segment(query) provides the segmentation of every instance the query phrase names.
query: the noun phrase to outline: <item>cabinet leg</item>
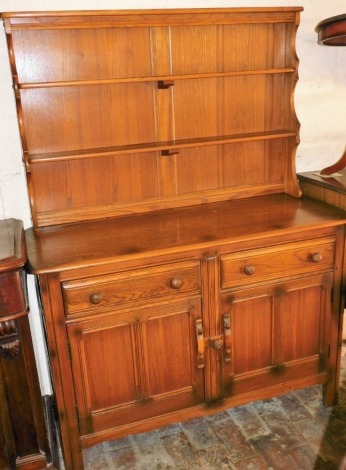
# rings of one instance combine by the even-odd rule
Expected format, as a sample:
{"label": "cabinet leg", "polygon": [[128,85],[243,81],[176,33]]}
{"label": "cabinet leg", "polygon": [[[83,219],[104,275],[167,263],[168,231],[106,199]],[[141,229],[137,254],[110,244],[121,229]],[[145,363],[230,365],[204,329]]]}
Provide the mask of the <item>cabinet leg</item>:
{"label": "cabinet leg", "polygon": [[329,407],[336,405],[338,400],[338,388],[335,384],[336,379],[334,375],[333,378],[325,384],[323,386],[323,402],[324,406]]}

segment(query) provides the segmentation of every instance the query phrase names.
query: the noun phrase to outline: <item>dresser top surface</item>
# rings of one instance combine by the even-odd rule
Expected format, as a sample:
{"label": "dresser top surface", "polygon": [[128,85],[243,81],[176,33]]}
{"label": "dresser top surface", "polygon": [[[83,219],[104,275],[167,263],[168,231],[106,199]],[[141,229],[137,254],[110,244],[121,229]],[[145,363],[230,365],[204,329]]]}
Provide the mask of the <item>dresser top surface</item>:
{"label": "dresser top surface", "polygon": [[181,209],[159,211],[147,214],[42,228],[37,231],[31,228],[26,231],[26,239],[30,271],[37,274],[96,266],[119,261],[128,261],[196,250],[215,250],[221,244],[245,242],[273,236],[280,236],[298,233],[304,230],[320,229],[340,225],[346,223],[345,213],[338,209],[308,198],[299,199],[283,194],[218,203],[207,204]]}

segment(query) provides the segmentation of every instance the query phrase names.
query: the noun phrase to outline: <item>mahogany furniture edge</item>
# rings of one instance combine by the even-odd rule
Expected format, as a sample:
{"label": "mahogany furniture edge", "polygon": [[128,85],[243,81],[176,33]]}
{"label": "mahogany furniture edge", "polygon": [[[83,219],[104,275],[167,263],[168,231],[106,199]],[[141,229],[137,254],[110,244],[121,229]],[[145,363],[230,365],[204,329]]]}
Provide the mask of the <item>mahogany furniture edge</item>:
{"label": "mahogany furniture edge", "polygon": [[1,407],[0,430],[2,445],[0,449],[0,463],[2,469],[40,470],[48,467],[50,456],[50,450],[48,441],[42,401],[28,318],[28,311],[24,267],[26,260],[23,225],[22,221],[15,219],[0,220],[0,393]]}

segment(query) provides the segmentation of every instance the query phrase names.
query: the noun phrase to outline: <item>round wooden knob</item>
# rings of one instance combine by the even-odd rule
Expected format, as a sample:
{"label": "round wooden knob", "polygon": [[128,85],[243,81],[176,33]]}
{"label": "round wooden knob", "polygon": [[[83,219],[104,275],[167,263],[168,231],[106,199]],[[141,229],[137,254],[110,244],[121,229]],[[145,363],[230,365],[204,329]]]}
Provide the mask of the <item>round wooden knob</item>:
{"label": "round wooden knob", "polygon": [[100,303],[102,299],[102,295],[98,293],[94,293],[90,295],[90,299],[89,297],[91,303],[96,305]]}
{"label": "round wooden knob", "polygon": [[183,284],[183,283],[182,279],[176,278],[175,278],[171,280],[170,284],[171,288],[176,289],[180,289]]}
{"label": "round wooden knob", "polygon": [[215,340],[212,345],[214,349],[219,350],[221,350],[223,347],[223,341],[221,340]]}
{"label": "round wooden knob", "polygon": [[322,259],[322,255],[319,253],[315,253],[311,255],[311,258],[314,263],[317,263],[321,261]]}
{"label": "round wooden knob", "polygon": [[249,276],[253,274],[254,274],[255,270],[256,270],[255,266],[251,265],[246,265],[244,269],[244,273]]}

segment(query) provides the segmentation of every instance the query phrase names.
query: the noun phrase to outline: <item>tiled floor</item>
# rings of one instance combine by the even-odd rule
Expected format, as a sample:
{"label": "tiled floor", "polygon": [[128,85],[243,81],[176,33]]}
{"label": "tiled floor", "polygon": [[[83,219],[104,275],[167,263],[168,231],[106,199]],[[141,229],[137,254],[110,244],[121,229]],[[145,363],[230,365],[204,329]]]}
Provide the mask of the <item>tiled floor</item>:
{"label": "tiled floor", "polygon": [[322,391],[320,385],[293,392],[274,399],[255,402],[245,406],[237,407],[213,416],[195,419],[173,425],[148,433],[126,437],[117,441],[109,442],[84,450],[85,469],[90,470],[220,470],[226,469],[243,470],[316,470],[329,469],[346,470],[346,346],[343,350],[340,397],[338,405],[328,409],[323,406],[321,399]]}

